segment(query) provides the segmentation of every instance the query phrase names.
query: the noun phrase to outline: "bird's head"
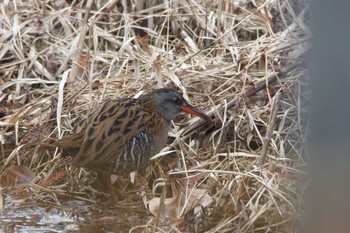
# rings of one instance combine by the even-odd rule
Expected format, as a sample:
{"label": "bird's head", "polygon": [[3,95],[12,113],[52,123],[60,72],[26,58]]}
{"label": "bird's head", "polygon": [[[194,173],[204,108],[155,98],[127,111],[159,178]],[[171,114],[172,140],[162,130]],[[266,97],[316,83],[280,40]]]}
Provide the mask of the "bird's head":
{"label": "bird's head", "polygon": [[190,114],[195,115],[207,121],[211,121],[211,118],[204,113],[192,106],[183,98],[181,94],[180,94],[174,90],[166,88],[162,88],[155,91],[154,92],[154,98],[155,104],[160,114],[161,114],[163,118],[169,121],[173,120],[178,114],[182,112]]}

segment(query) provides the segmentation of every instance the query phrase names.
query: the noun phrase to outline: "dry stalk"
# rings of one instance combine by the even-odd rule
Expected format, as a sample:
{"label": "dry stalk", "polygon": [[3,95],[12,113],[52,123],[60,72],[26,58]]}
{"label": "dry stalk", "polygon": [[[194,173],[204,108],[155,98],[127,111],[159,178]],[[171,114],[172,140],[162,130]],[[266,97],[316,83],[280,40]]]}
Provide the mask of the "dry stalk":
{"label": "dry stalk", "polygon": [[[1,151],[0,172],[14,164],[20,164],[33,170],[37,177],[29,187],[31,200],[63,210],[70,216],[77,213],[67,210],[67,200],[82,200],[87,205],[97,205],[106,196],[99,191],[94,174],[84,169],[73,170],[68,159],[62,157],[59,150],[33,148],[28,145],[47,143],[58,138],[59,130],[63,136],[70,133],[79,118],[85,117],[102,99],[132,97],[142,92],[165,86],[175,86],[196,106],[206,112],[217,122],[217,128],[207,125],[196,118],[180,117],[173,123],[174,129],[170,134],[168,147],[155,159],[142,178],[147,185],[142,185],[145,203],[156,196],[161,197],[162,209],[167,209],[165,202],[169,196],[177,194],[167,186],[175,187],[184,178],[200,176],[200,181],[184,187],[185,198],[198,190],[203,190],[213,199],[213,203],[194,217],[198,232],[293,232],[290,219],[295,220],[295,207],[299,201],[294,179],[303,163],[300,154],[304,136],[298,124],[305,109],[300,105],[300,99],[305,98],[305,70],[299,66],[307,50],[306,4],[303,0],[273,1],[205,1],[189,0],[173,1],[99,0],[91,1],[31,1],[18,0],[0,2],[0,133]],[[127,176],[121,177],[120,185],[127,193],[127,199],[123,205],[112,211],[114,216],[126,211],[129,217],[141,212],[142,223],[133,222],[129,228],[146,231],[150,229],[165,232],[180,231],[178,225],[164,221],[161,215],[155,216],[148,214],[136,195],[141,185],[136,181],[133,185]],[[272,138],[277,108],[283,113],[276,136]],[[1,192],[4,209],[9,207],[7,195],[16,196],[19,192]],[[184,206],[179,206],[181,219],[186,214],[192,203],[187,199]],[[149,191],[158,180],[164,180],[167,184],[160,190]],[[68,180],[72,176],[79,184],[76,191],[72,192]],[[254,164],[264,165],[267,152],[269,156],[269,165],[262,170]],[[271,96],[283,88],[283,95],[275,96],[271,113]],[[69,177],[62,174],[73,174]],[[268,128],[264,139],[264,131]]]}
{"label": "dry stalk", "polygon": [[276,124],[277,114],[279,109],[281,97],[282,97],[282,89],[275,94],[275,96],[272,105],[272,111],[269,122],[267,128],[265,136],[263,140],[263,144],[258,161],[258,166],[262,166],[265,160],[268,148],[270,144],[271,139],[273,135],[273,131],[275,130]]}

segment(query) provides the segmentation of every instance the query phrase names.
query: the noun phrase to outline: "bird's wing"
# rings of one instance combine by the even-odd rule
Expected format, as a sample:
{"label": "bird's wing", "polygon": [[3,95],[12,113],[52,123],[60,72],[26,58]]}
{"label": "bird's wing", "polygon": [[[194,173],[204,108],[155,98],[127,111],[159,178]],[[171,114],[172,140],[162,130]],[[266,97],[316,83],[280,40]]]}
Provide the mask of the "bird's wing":
{"label": "bird's wing", "polygon": [[82,144],[83,140],[84,130],[86,127],[88,122],[88,118],[82,118],[74,128],[72,134],[61,139],[60,139],[53,143],[53,145],[58,146],[63,148],[66,153],[67,151],[69,156],[74,156],[79,150]]}
{"label": "bird's wing", "polygon": [[92,113],[86,126],[82,138],[82,142],[80,150],[73,159],[72,163],[78,166],[93,167],[97,167],[107,165],[118,159],[119,156],[122,156],[125,147],[134,135],[145,130],[147,122],[150,120],[149,112],[140,110],[142,108],[139,102],[133,99],[125,99],[123,100],[113,100],[105,102],[101,107]]}

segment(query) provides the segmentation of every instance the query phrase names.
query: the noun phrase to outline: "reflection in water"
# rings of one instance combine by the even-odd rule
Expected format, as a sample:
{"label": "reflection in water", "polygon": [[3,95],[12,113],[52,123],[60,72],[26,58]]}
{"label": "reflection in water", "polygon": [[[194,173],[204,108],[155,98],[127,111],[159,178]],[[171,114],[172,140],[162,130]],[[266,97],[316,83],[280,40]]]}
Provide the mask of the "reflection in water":
{"label": "reflection in water", "polygon": [[145,211],[139,211],[143,209],[138,206],[137,210],[131,206],[125,206],[117,208],[110,208],[110,206],[103,205],[98,207],[82,201],[70,201],[58,206],[48,203],[30,202],[27,200],[7,200],[3,210],[0,210],[0,232],[19,232],[23,233],[30,232],[127,232],[132,226],[145,224],[147,221],[147,215]]}

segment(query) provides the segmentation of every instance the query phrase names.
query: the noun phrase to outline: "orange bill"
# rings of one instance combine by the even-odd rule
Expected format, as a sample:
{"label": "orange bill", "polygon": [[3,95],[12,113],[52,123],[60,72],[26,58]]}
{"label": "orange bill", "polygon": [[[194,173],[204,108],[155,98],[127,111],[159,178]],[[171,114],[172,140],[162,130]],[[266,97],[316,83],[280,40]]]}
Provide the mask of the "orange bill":
{"label": "orange bill", "polygon": [[213,121],[212,120],[209,116],[193,107],[194,106],[188,105],[186,105],[181,107],[182,111],[189,114],[195,115],[205,120],[211,122],[209,121]]}

